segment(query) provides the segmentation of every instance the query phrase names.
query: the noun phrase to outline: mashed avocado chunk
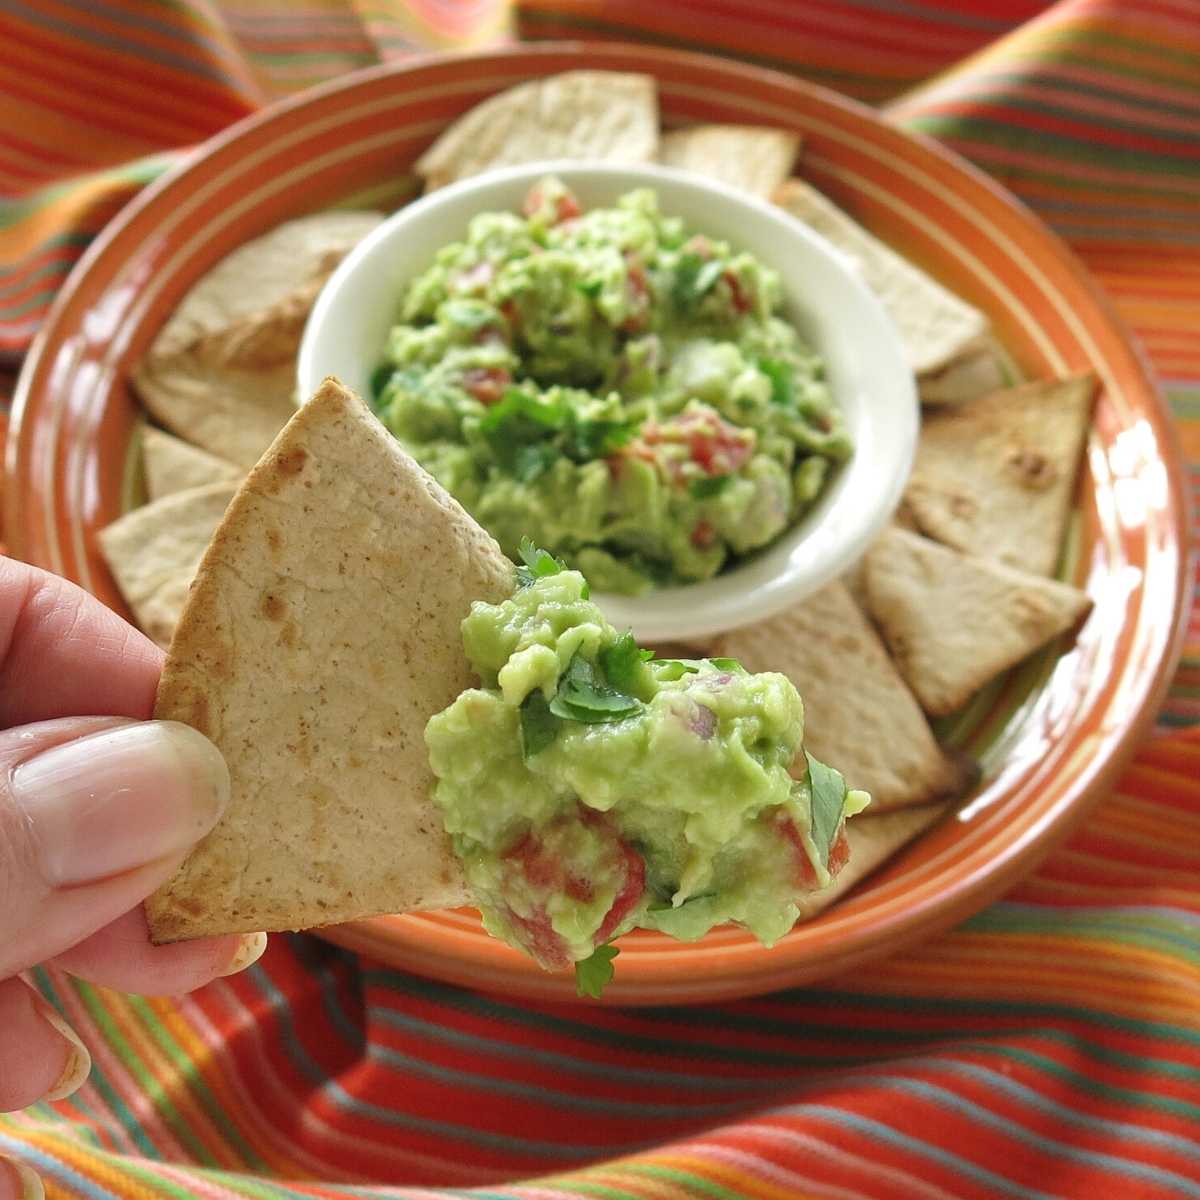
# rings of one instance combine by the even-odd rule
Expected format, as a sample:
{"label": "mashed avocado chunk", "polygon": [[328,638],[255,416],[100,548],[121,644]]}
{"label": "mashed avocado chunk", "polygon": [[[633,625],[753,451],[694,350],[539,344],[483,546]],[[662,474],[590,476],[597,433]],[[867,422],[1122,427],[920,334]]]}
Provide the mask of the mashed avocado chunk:
{"label": "mashed avocado chunk", "polygon": [[864,792],[848,792],[841,775],[802,753],[803,705],[793,685],[782,674],[749,674],[731,660],[656,660],[609,624],[590,597],[585,578],[544,553],[526,548],[520,586],[511,599],[495,605],[477,602],[463,624],[464,649],[482,681],[427,723],[426,741],[437,782],[434,795],[490,932],[552,969],[589,961],[583,981],[608,964],[608,953],[593,961],[596,950],[633,927],[653,928],[683,940],[697,939],[718,923],[737,922],[769,946],[796,923],[799,898],[826,885],[847,858],[843,821],[868,803]]}
{"label": "mashed avocado chunk", "polygon": [[815,502],[851,446],[824,379],[823,364],[781,315],[780,278],[756,259],[660,213],[653,190],[633,190],[611,207],[584,211],[562,182],[547,178],[532,189],[522,213],[488,213],[472,219],[465,240],[443,248],[429,268],[408,285],[375,382],[375,410],[407,448],[515,558],[524,535],[581,569],[599,590],[636,594],[659,585],[709,579],[732,559],[769,544]]}

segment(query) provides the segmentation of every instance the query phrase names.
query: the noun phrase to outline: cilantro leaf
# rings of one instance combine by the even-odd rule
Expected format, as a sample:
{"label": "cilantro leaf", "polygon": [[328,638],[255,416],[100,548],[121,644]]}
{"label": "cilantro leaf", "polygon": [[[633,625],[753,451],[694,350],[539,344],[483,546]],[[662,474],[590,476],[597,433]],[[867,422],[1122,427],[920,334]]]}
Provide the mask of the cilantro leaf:
{"label": "cilantro leaf", "polygon": [[575,283],[576,289],[590,298],[595,298],[599,296],[603,289],[603,281],[598,279],[591,279],[587,280],[580,280]]}
{"label": "cilantro leaf", "polygon": [[529,586],[538,578],[554,575],[567,568],[563,561],[554,557],[546,551],[535,546],[531,539],[526,536],[522,538],[519,547],[519,553],[524,565],[519,565],[516,572],[519,586]]}
{"label": "cilantro leaf", "polygon": [[683,253],[677,263],[671,294],[673,302],[678,309],[689,311],[697,306],[707,293],[713,288],[724,272],[724,263],[717,259],[708,260],[695,253]]}
{"label": "cilantro leaf", "polygon": [[575,963],[575,971],[577,995],[583,997],[599,998],[605,986],[612,980],[614,973],[613,961],[619,953],[618,947],[611,945],[603,945],[596,948],[590,957]]}
{"label": "cilantro leaf", "polygon": [[806,752],[807,757],[811,809],[810,824],[810,836],[824,867],[828,865],[829,855],[841,821],[847,793],[845,781],[838,771],[821,763]]}
{"label": "cilantro leaf", "polygon": [[611,455],[631,440],[640,428],[637,420],[621,421],[604,419],[592,420],[579,420],[572,417],[567,428],[562,451],[575,462],[585,462]]}
{"label": "cilantro leaf", "polygon": [[643,707],[639,700],[612,687],[587,659],[576,653],[560,678],[557,692],[549,705],[549,711],[556,716],[585,723],[602,723],[616,721],[635,714]]}
{"label": "cilantro leaf", "polygon": [[795,394],[794,366],[786,360],[763,357],[758,360],[758,368],[771,381],[771,402],[776,405],[787,406],[794,404]]}
{"label": "cilantro leaf", "polygon": [[628,692],[636,690],[642,676],[638,668],[640,664],[653,659],[653,651],[639,649],[631,632],[626,632],[614,643],[601,651],[599,657],[600,665],[610,684],[616,688]]}
{"label": "cilantro leaf", "polygon": [[541,691],[537,689],[528,694],[519,709],[523,758],[527,761],[552,743],[557,733],[559,724],[558,720],[550,711],[549,705]]}
{"label": "cilantro leaf", "polygon": [[660,679],[666,682],[673,682],[690,673],[697,673],[700,669],[698,660],[681,660],[663,659],[654,661],[659,668],[657,674]]}
{"label": "cilantro leaf", "polygon": [[489,408],[481,420],[479,426],[480,433],[504,468],[513,472],[519,451],[528,445],[549,440],[564,429],[567,423],[567,415],[563,405],[543,402],[535,395],[520,388],[513,387],[506,390],[500,401]]}
{"label": "cilantro leaf", "polygon": [[533,481],[548,470],[558,456],[558,452],[551,442],[539,442],[519,447],[513,455],[512,464],[513,473],[518,481],[526,483]]}
{"label": "cilantro leaf", "polygon": [[717,496],[734,480],[732,475],[718,475],[716,476],[705,476],[690,480],[688,487],[689,492],[694,498],[702,499]]}
{"label": "cilantro leaf", "polygon": [[726,657],[717,657],[708,659],[718,670],[741,674],[747,674],[746,670],[738,660]]}

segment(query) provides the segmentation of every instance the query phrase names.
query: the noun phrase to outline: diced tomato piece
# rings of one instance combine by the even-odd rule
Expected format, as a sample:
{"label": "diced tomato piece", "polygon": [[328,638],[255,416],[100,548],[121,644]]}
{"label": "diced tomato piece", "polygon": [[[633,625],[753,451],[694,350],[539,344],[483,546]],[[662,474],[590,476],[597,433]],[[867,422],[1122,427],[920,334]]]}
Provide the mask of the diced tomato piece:
{"label": "diced tomato piece", "polygon": [[515,301],[511,299],[503,301],[499,306],[499,310],[511,329],[515,330],[519,327],[520,321],[520,314]]}
{"label": "diced tomato piece", "polygon": [[714,413],[710,416],[698,415],[686,423],[687,440],[691,459],[710,475],[726,475],[736,473],[748,460],[754,451],[754,437],[746,437],[746,432],[725,421]]}
{"label": "diced tomato piece", "polygon": [[648,280],[644,266],[636,256],[627,253],[626,257],[629,264],[626,277],[626,285],[631,311],[621,326],[622,331],[628,333],[638,333],[645,329],[649,322],[650,295]]}
{"label": "diced tomato piece", "polygon": [[782,808],[776,816],[776,826],[792,846],[797,884],[802,891],[810,891],[817,887],[818,881],[815,869],[808,855],[800,830],[793,819]]}
{"label": "diced tomato piece", "polygon": [[690,535],[690,542],[699,549],[707,549],[715,543],[716,535],[714,527],[706,519],[701,519],[693,529]]}
{"label": "diced tomato piece", "polygon": [[850,853],[849,845],[844,826],[830,849],[828,869],[831,876],[835,876],[848,862]]}
{"label": "diced tomato piece", "polygon": [[571,962],[565,941],[554,929],[548,914],[544,908],[538,908],[533,917],[522,917],[509,910],[508,917],[511,924],[520,932],[522,941],[527,951],[546,969],[566,968]]}
{"label": "diced tomato piece", "polygon": [[749,312],[752,307],[752,299],[743,287],[735,272],[728,270],[723,273],[723,278],[726,282],[731,292],[731,301],[735,312],[742,314]]}
{"label": "diced tomato piece", "polygon": [[[570,190],[565,190],[556,198],[553,224],[579,217],[582,211],[577,199]],[[523,215],[528,218],[532,217],[540,211],[545,200],[542,184],[535,184],[527,194],[522,209]]]}
{"label": "diced tomato piece", "polygon": [[462,386],[471,396],[487,407],[499,401],[513,380],[510,373],[506,368],[492,367],[490,368],[469,368],[462,375]]}
{"label": "diced tomato piece", "polygon": [[615,898],[612,906],[595,934],[595,946],[603,945],[639,902],[645,890],[645,863],[641,856],[631,847],[623,842],[619,842],[625,866],[625,883]]}

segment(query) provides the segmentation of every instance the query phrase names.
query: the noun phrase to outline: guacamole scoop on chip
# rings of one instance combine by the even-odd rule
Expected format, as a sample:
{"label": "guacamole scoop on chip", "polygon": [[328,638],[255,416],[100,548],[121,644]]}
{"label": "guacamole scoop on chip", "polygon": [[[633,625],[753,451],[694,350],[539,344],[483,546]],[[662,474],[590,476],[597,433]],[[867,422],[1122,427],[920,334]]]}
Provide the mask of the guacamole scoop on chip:
{"label": "guacamole scoop on chip", "polygon": [[576,964],[581,991],[595,994],[611,971],[612,939],[638,926],[685,940],[697,939],[717,924],[733,921],[770,946],[799,918],[798,900],[827,885],[847,859],[844,821],[869,803],[865,792],[848,791],[840,774],[802,753],[803,707],[793,684],[780,673],[749,674],[731,659],[658,660],[608,623],[590,597],[584,576],[525,544],[517,591],[499,604],[476,602],[462,627],[466,655],[482,681],[428,721],[425,737],[436,782],[434,796],[490,933],[525,951],[549,970]]}
{"label": "guacamole scoop on chip", "polygon": [[819,359],[781,314],[781,281],[769,266],[660,212],[654,190],[633,190],[610,207],[585,211],[563,182],[549,177],[531,188],[522,213],[485,213],[471,220],[465,240],[440,249],[432,266],[408,284],[374,384],[374,410],[414,457],[491,533],[514,561],[523,535],[565,559],[602,591],[638,594],[654,587],[710,579],[732,560],[772,542],[815,503],[851,447]]}

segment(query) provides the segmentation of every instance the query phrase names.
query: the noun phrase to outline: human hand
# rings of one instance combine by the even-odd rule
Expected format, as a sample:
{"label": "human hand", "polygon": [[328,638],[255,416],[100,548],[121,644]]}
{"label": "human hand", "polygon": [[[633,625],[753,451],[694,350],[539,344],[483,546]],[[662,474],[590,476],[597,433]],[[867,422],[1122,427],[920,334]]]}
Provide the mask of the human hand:
{"label": "human hand", "polygon": [[[229,774],[215,746],[183,724],[149,721],[163,655],[153,644],[76,586],[25,565],[0,557],[0,1112],[68,1095],[85,1080],[91,1061],[81,1040],[21,978],[19,973],[44,962],[106,987],[145,994],[179,994],[251,964],[265,948],[265,935],[209,939],[152,947],[140,902],[171,875],[193,844],[214,826],[228,799]],[[11,1172],[0,1169],[0,1200],[23,1195]]]}

